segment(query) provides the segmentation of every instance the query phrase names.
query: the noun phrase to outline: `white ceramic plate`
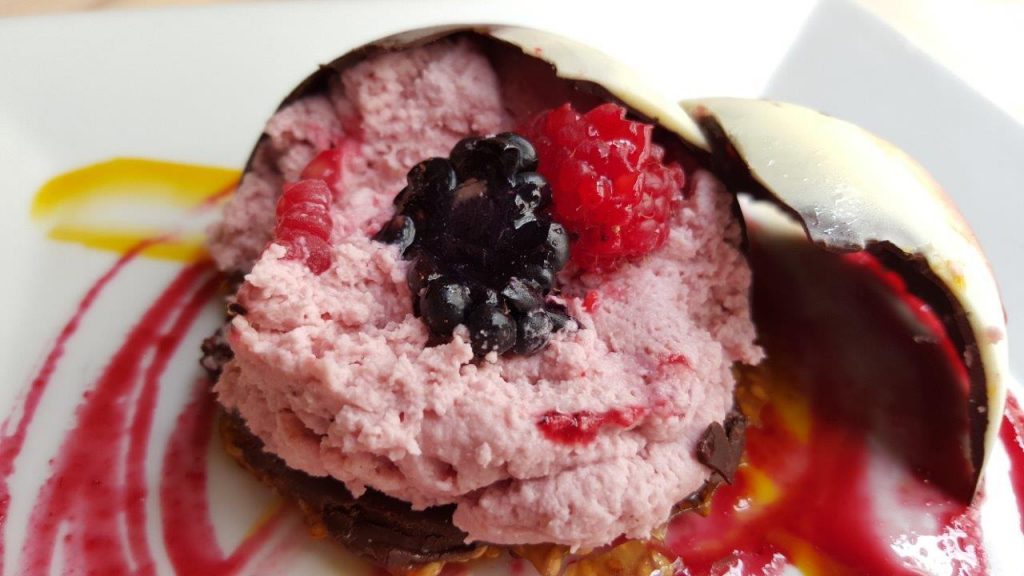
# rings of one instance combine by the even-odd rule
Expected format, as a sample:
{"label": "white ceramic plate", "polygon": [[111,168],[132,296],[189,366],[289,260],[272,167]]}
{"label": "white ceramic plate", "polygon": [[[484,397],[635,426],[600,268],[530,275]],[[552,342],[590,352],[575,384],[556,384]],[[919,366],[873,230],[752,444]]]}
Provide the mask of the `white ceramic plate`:
{"label": "white ceramic plate", "polygon": [[[1024,273],[1019,256],[1024,244],[1015,221],[1024,210],[1024,196],[1015,192],[1024,181],[1024,130],[861,9],[844,1],[673,3],[631,1],[627,13],[595,10],[592,3],[517,3],[366,1],[259,4],[198,9],[61,16],[0,21],[0,234],[3,245],[0,338],[0,416],[15,410],[78,301],[116,255],[46,238],[49,224],[29,218],[34,194],[44,182],[63,172],[114,157],[131,156],[239,168],[264,122],[286,92],[317,65],[364,42],[397,30],[443,22],[508,22],[552,29],[601,47],[647,73],[668,92],[680,98],[711,95],[768,96],[796,101],[860,123],[903,147],[925,164],[957,201],[991,256],[1011,317],[1024,316]],[[33,419],[11,481],[11,503],[3,537],[6,574],[15,572],[35,494],[50,472],[50,462],[75,419],[75,408],[137,319],[181,267],[168,261],[141,258],[133,262],[102,292],[71,338]],[[158,492],[163,451],[196,379],[195,350],[220,319],[216,306],[209,306],[172,359],[159,387],[145,474],[151,495]],[[210,497],[221,547],[230,550],[273,501],[266,491],[231,464],[215,445],[210,450]],[[276,541],[286,565],[264,564],[263,572],[338,573],[338,565],[353,566],[335,547],[307,542],[294,517],[287,517]],[[992,564],[997,572],[1010,574],[1019,563],[1020,535],[1008,486],[1003,480],[990,486],[987,506],[1005,511],[986,517]],[[94,215],[98,218],[173,222],[194,230],[201,216],[141,209],[137,212]],[[149,543],[159,573],[170,571],[157,504],[149,502]],[[1024,367],[1024,341],[1011,341],[1011,360],[1018,372]],[[1007,460],[1000,452],[994,459],[989,477],[1005,479]]]}

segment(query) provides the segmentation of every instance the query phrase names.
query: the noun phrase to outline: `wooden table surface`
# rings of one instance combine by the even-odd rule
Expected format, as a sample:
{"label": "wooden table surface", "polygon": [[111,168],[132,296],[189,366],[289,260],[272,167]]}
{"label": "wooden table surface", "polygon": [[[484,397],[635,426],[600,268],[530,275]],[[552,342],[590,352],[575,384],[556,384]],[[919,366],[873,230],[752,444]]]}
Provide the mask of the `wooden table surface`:
{"label": "wooden table surface", "polygon": [[6,16],[40,14],[107,9],[117,9],[141,7],[174,6],[199,5],[232,2],[236,2],[241,0],[0,0],[0,17]]}

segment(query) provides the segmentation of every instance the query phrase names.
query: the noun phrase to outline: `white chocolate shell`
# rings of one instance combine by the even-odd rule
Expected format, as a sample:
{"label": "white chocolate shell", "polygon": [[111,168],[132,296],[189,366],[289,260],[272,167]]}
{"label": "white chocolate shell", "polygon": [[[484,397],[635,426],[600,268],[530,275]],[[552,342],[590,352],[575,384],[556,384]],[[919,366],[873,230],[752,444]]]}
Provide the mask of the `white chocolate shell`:
{"label": "white chocolate shell", "polygon": [[937,310],[950,310],[953,321],[945,326],[960,349],[971,383],[972,459],[979,475],[991,447],[995,444],[1009,380],[1005,316],[994,277],[979,244],[955,206],[923,167],[898,148],[857,126],[801,106],[765,100],[717,98],[683,102],[683,107],[704,126],[721,155],[735,157],[753,180],[752,185],[795,214],[812,240],[831,249],[895,252],[905,264],[901,273],[923,275],[927,281],[940,284],[949,302],[928,302]]}

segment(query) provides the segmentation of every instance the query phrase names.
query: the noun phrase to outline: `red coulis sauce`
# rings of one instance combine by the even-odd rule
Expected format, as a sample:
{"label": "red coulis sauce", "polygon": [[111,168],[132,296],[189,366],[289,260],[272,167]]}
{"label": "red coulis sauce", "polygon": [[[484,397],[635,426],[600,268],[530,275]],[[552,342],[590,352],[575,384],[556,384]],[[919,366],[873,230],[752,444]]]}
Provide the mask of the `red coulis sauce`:
{"label": "red coulis sauce", "polygon": [[[1024,512],[1024,413],[1016,398],[1010,396],[1007,400],[1004,419],[1002,423],[1000,434],[1003,443],[1009,455],[1010,461],[1010,470],[1012,487],[1017,501],[1018,509]],[[1021,523],[1022,532],[1024,532],[1024,514],[1022,514]]]}
{"label": "red coulis sauce", "polygon": [[78,408],[76,425],[69,431],[52,465],[53,472],[40,491],[32,510],[28,528],[32,538],[23,551],[20,571],[26,574],[49,574],[59,538],[85,571],[100,574],[128,573],[153,574],[154,568],[145,529],[126,530],[127,547],[122,540],[119,525],[146,527],[146,504],[145,459],[159,377],[187,329],[213,294],[217,279],[210,274],[209,262],[187,266],[159,297],[125,338],[123,343]]}
{"label": "red coulis sauce", "polygon": [[[17,560],[17,574],[49,574],[58,552],[63,559],[63,572],[94,574],[155,574],[155,566],[147,533],[149,493],[145,467],[159,383],[167,365],[204,306],[212,300],[220,282],[208,260],[184,267],[133,327],[76,409],[75,422],[51,463],[52,472],[35,499],[26,532],[28,536]],[[214,536],[206,494],[206,457],[215,406],[208,393],[209,382],[200,382],[196,400],[186,408],[169,443],[161,473],[160,495],[164,542],[173,566],[182,574],[233,574],[245,564],[267,540],[274,522],[266,522],[229,555],[222,554]],[[5,429],[15,429],[3,438],[2,460],[3,522],[10,502],[8,482],[40,399],[60,361],[63,349],[74,335],[83,316],[88,313],[99,294],[150,241],[128,252],[90,288],[59,336],[25,397],[21,418],[15,425],[9,417]]]}
{"label": "red coulis sauce", "polygon": [[[124,255],[91,286],[79,303],[75,311],[62,328],[35,378],[31,381],[21,402],[20,415],[17,409],[5,418],[2,429],[4,434],[0,440],[0,527],[5,528],[11,498],[9,481],[14,469],[14,464],[24,445],[29,427],[41,399],[70,339],[75,335],[82,319],[102,291],[118,274],[145,246],[140,245]],[[0,572],[3,572],[6,547],[6,539],[0,536]]]}
{"label": "red coulis sauce", "polygon": [[622,409],[614,409],[603,412],[581,411],[570,413],[551,411],[544,414],[538,422],[538,426],[544,436],[551,441],[563,444],[586,444],[595,440],[602,427],[609,426],[615,426],[621,428],[629,428],[635,425],[648,411],[642,407],[631,407]]}
{"label": "red coulis sauce", "polygon": [[[976,505],[970,506],[971,468],[962,448],[967,432],[967,376],[940,324],[928,306],[907,292],[901,280],[864,253],[837,257],[812,248],[802,242],[758,242],[751,242],[755,281],[753,301],[755,319],[769,359],[762,366],[745,371],[738,399],[753,423],[748,430],[746,462],[733,486],[723,486],[712,498],[708,518],[681,514],[671,525],[666,542],[668,551],[679,556],[691,574],[780,574],[788,560],[814,574],[983,574],[987,571]],[[1020,445],[1008,447],[1020,457]]]}
{"label": "red coulis sauce", "polygon": [[[966,377],[947,338],[936,338],[937,320],[926,306],[903,289],[901,281],[864,256],[833,257],[809,248],[805,244],[773,245],[752,243],[756,279],[753,308],[770,360],[742,374],[741,405],[751,418],[745,464],[733,485],[722,487],[713,498],[708,516],[680,515],[668,530],[664,550],[679,557],[690,574],[778,574],[791,562],[812,573],[843,574],[986,573],[986,557],[980,542],[977,505],[967,505],[971,471],[961,448],[966,428]],[[160,378],[204,304],[214,297],[218,280],[206,262],[185,266],[130,331],[78,407],[74,423],[53,460],[51,476],[36,495],[23,549],[12,555],[19,574],[48,574],[57,556],[67,571],[100,574],[154,574],[154,555],[147,534],[149,492],[145,468]],[[241,572],[268,543],[277,521],[264,522],[230,555],[219,550],[207,497],[206,451],[211,440],[215,406],[201,381],[164,450],[157,497],[166,553],[178,574],[231,574]],[[9,482],[39,402],[81,320],[101,292],[141,250],[142,245],[122,258],[90,288],[58,337],[16,411],[5,421],[0,449],[0,522],[6,524],[10,501]],[[548,414],[540,426],[552,440],[571,443],[585,441],[605,425],[632,426],[642,414],[626,410],[603,414]],[[1010,457],[1018,502],[1024,495],[1024,415],[1012,400],[1001,433]]]}
{"label": "red coulis sauce", "polygon": [[258,553],[282,518],[283,507],[261,524],[229,555],[225,556],[218,546],[206,494],[207,488],[206,454],[213,435],[216,404],[210,393],[208,381],[199,380],[191,402],[180,415],[164,456],[159,493],[165,546],[170,560],[178,574],[200,574],[214,576],[236,574]]}

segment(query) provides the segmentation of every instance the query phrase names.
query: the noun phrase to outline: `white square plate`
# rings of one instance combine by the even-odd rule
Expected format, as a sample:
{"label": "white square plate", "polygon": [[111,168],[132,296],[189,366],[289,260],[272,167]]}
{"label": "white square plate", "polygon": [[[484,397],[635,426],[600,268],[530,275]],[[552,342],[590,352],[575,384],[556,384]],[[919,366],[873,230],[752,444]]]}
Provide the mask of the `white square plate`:
{"label": "white square plate", "polygon": [[[5,246],[0,287],[0,366],[6,379],[0,391],[0,414],[12,412],[20,403],[77,302],[117,256],[48,238],[46,225],[30,218],[34,194],[44,182],[61,173],[110,158],[128,156],[232,167],[241,167],[264,122],[284,95],[317,65],[369,40],[402,29],[449,22],[495,22],[524,24],[557,31],[597,46],[639,68],[672,96],[766,96],[798,102],[859,123],[908,150],[936,176],[962,209],[991,257],[1011,317],[1024,316],[1024,240],[1015,221],[1023,212],[1024,129],[864,11],[846,0],[765,2],[629,2],[627,12],[597,8],[598,3],[483,2],[456,0],[432,2],[356,0],[239,5],[181,10],[121,12],[0,20],[0,238]],[[3,536],[6,573],[13,575],[35,493],[50,474],[49,461],[74,421],[76,406],[135,322],[181,267],[171,262],[139,258],[102,291],[68,343],[31,424],[11,484],[11,504]],[[144,475],[151,496],[157,494],[164,449],[198,374],[195,362],[198,343],[220,321],[217,306],[211,304],[187,334],[160,383]],[[230,550],[272,502],[265,490],[232,465],[216,446],[210,447],[210,499],[215,517],[230,519],[216,526],[220,545]],[[291,551],[287,565],[264,565],[265,573],[335,573],[355,566],[332,546],[307,542],[298,528],[273,544]],[[1011,573],[1015,546],[1021,545],[1014,513],[992,521],[991,561],[998,573]],[[160,544],[159,506],[147,502],[150,547],[160,573],[171,573],[168,555]],[[1024,366],[1024,340],[1011,341],[1011,360],[1018,373]],[[989,490],[992,508],[1012,496],[1006,487]],[[145,215],[196,228],[178,213]],[[996,455],[990,475],[1006,475],[1006,456]]]}

